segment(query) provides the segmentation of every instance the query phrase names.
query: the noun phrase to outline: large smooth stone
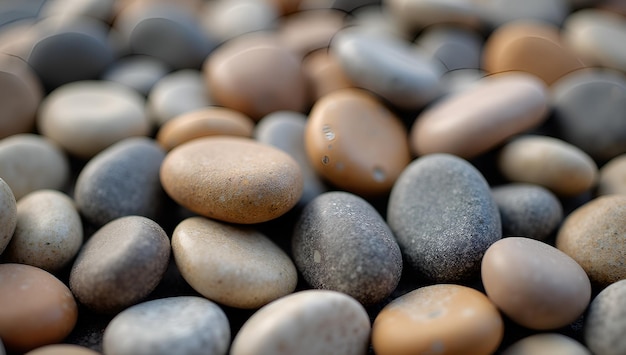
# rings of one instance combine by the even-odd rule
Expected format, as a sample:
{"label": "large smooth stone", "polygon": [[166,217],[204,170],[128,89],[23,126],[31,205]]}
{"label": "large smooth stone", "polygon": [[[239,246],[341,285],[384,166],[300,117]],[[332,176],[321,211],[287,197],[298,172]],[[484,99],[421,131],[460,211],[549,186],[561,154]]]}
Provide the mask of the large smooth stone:
{"label": "large smooth stone", "polygon": [[557,333],[539,333],[524,338],[514,343],[502,351],[502,355],[591,355],[590,351],[577,341],[567,336]]}
{"label": "large smooth stone", "polygon": [[325,290],[305,290],[283,297],[265,306],[251,316],[244,324],[234,339],[230,351],[230,355],[263,355],[286,354],[316,355],[323,354],[361,355],[367,352],[371,328],[369,317],[361,304],[343,293]]}
{"label": "large smooth stone", "polygon": [[407,263],[416,271],[433,280],[444,282],[463,280],[477,276],[480,269],[480,263],[484,253],[490,245],[501,238],[501,221],[498,208],[492,197],[488,184],[480,172],[468,162],[458,157],[445,154],[433,154],[417,159],[410,164],[399,177],[391,192],[387,212],[387,221],[395,235]]}
{"label": "large smooth stone", "polygon": [[0,177],[0,254],[1,256],[12,238],[17,222],[17,207],[15,198],[11,189],[5,181]]}
{"label": "large smooth stone", "polygon": [[600,292],[590,304],[584,326],[584,339],[589,348],[594,354],[613,355],[617,355],[626,353],[626,339],[624,335],[626,332],[626,278],[610,285]]}

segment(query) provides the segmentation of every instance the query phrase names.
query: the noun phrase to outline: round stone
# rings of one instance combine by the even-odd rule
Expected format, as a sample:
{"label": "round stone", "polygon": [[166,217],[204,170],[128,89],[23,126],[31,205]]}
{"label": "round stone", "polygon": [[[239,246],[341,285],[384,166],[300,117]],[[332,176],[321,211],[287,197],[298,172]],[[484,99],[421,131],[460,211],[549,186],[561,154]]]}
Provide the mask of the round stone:
{"label": "round stone", "polygon": [[514,343],[505,349],[502,353],[504,355],[552,355],[556,354],[569,355],[591,355],[590,351],[577,341],[567,336],[556,333],[541,333],[526,337]]}
{"label": "round stone", "polygon": [[446,354],[464,353],[469,354],[492,354],[498,347],[503,337],[504,325],[498,310],[484,294],[469,287],[450,284],[438,284],[417,289],[395,299],[383,308],[375,318],[372,329],[372,344],[376,354],[384,355],[437,353]]}
{"label": "round stone", "polygon": [[591,298],[591,284],[585,272],[577,262],[561,251],[545,243],[528,238],[518,237],[508,237],[496,242],[488,249],[483,258],[481,271],[483,284],[488,297],[495,303],[502,312],[515,322],[527,328],[540,330],[555,329],[568,325],[578,319],[585,310]]}
{"label": "round stone", "polygon": [[103,80],[108,80],[122,84],[133,89],[142,95],[147,97],[155,84],[168,73],[169,69],[163,62],[153,57],[140,55],[131,55],[116,61],[103,75]]}
{"label": "round stone", "polygon": [[626,194],[626,154],[622,154],[612,159],[600,168],[598,182],[596,192],[599,195],[615,194],[617,193]]}
{"label": "round stone", "polygon": [[163,229],[153,221],[147,218],[139,216],[129,216],[117,219],[106,224],[90,237],[81,250],[71,270],[69,284],[73,294],[82,304],[99,313],[115,313],[138,302],[147,296],[159,283],[168,265],[170,254],[170,243],[167,235]]}
{"label": "round stone", "polygon": [[584,326],[584,339],[590,350],[595,354],[618,355],[626,352],[626,339],[623,337],[626,332],[626,279],[623,279],[610,285],[600,292],[590,304]]}
{"label": "round stone", "polygon": [[468,162],[458,157],[446,154],[431,154],[413,161],[403,172],[396,182],[391,192],[387,210],[387,221],[395,235],[405,260],[412,269],[432,280],[443,282],[464,280],[478,276],[483,255],[490,245],[501,238],[502,230],[499,211],[486,181],[479,171]]}
{"label": "round stone", "polygon": [[417,39],[415,43],[433,58],[441,61],[448,71],[462,69],[476,69],[480,68],[481,51],[483,43],[483,40],[478,33],[465,28],[450,26],[435,26],[425,30]]}
{"label": "round stone", "polygon": [[251,316],[244,324],[234,339],[230,351],[230,355],[245,355],[300,354],[305,355],[328,354],[333,353],[347,355],[358,355],[367,353],[371,327],[368,314],[360,303],[343,293],[325,290],[305,290],[283,297],[265,306]]}
{"label": "round stone", "polygon": [[194,355],[223,355],[227,353],[230,341],[230,328],[228,318],[218,305],[206,299],[193,296],[180,296],[154,300],[135,305],[116,315],[106,327],[103,338],[103,350],[105,354],[112,355],[133,354],[140,355],[144,354],[163,355],[177,354]]}
{"label": "round stone", "polygon": [[23,355],[97,355],[101,353],[82,346],[71,344],[51,344],[53,345],[48,345],[34,349]]}
{"label": "round stone", "polygon": [[228,222],[248,224],[264,222],[279,217],[291,209],[301,197],[303,185],[302,174],[298,163],[287,154],[276,148],[246,138],[234,137],[210,137],[196,139],[181,145],[171,151],[166,157],[161,167],[161,182],[168,195],[185,208],[204,216]]}
{"label": "round stone", "polygon": [[0,177],[0,255],[2,255],[12,238],[17,222],[17,210],[15,198],[11,189],[5,181]]}
{"label": "round stone", "polygon": [[0,337],[8,352],[16,352],[21,353],[45,345],[60,342],[69,335],[77,322],[78,312],[76,303],[69,289],[59,280],[51,274],[33,266],[18,264],[0,264],[0,319]]}
{"label": "round stone", "polygon": [[174,257],[181,274],[194,289],[209,299],[231,307],[252,309],[257,308],[294,291],[297,283],[297,269],[287,254],[264,235],[254,230],[229,225],[201,217],[191,217],[180,222],[172,234],[172,248]]}

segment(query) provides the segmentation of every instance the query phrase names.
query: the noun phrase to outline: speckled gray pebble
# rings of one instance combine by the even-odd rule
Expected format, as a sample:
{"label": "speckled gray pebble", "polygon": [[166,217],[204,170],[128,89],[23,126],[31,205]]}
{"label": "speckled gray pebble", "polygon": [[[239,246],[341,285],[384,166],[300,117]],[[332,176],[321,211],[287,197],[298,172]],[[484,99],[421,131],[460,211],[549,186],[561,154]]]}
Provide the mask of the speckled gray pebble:
{"label": "speckled gray pebble", "polygon": [[148,301],[131,307],[118,314],[106,327],[103,338],[103,349],[105,355],[169,355],[173,354],[184,355],[221,355],[226,354],[230,341],[230,328],[228,318],[218,305],[204,298],[193,296],[178,296]]}
{"label": "speckled gray pebble", "polygon": [[464,280],[478,275],[482,256],[490,245],[501,238],[501,221],[497,205],[493,199],[487,182],[478,170],[465,160],[449,154],[431,154],[413,161],[403,172],[394,185],[388,202],[387,220],[397,239],[405,259],[412,268],[430,279],[442,282]]}
{"label": "speckled gray pebble", "polygon": [[501,218],[503,232],[503,236],[522,236],[539,240],[545,240],[557,227],[563,219],[563,208],[558,198],[551,192],[545,188],[538,185],[517,183],[513,183],[494,187],[492,190],[493,197],[499,209]]}
{"label": "speckled gray pebble", "polygon": [[0,177],[0,255],[1,255],[12,238],[17,222],[17,210],[15,197],[7,183]]}
{"label": "speckled gray pebble", "polygon": [[102,225],[116,218],[131,215],[141,215],[152,219],[156,218],[165,195],[160,184],[159,175],[159,170],[166,153],[153,139],[141,137],[125,139],[111,146],[92,158],[79,174],[75,187],[75,198],[79,211],[87,220],[96,225]]}
{"label": "speckled gray pebble", "polygon": [[292,249],[296,266],[306,280],[313,288],[338,291],[348,294],[364,304],[373,304],[379,302],[389,295],[397,286],[402,272],[402,257],[398,245],[385,221],[368,202],[357,196],[346,192],[334,191],[319,195],[305,207],[295,227],[292,243]]}
{"label": "speckled gray pebble", "polygon": [[626,279],[616,282],[608,286],[601,292],[596,297],[591,303],[589,307],[584,326],[584,339],[588,347],[594,354],[611,355],[615,355],[626,354],[626,310]]}

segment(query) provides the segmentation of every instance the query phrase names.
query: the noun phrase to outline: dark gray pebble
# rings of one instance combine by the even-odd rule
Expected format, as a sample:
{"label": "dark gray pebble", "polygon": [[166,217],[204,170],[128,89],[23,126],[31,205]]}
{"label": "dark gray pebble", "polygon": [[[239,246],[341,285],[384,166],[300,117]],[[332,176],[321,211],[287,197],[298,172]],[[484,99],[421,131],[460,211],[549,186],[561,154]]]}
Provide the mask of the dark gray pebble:
{"label": "dark gray pebble", "polygon": [[596,297],[590,304],[584,325],[584,339],[588,347],[594,354],[611,355],[621,355],[626,354],[626,312],[626,280],[620,280],[608,286],[601,292]]}

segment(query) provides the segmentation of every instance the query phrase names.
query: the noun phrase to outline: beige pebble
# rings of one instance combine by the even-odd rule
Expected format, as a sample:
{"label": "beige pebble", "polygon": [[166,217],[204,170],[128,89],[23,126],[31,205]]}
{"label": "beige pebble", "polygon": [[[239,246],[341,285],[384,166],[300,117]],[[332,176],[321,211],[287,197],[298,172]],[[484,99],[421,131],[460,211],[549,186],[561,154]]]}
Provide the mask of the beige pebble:
{"label": "beige pebble", "polygon": [[590,351],[577,341],[567,336],[556,333],[541,333],[526,337],[512,344],[501,353],[504,355],[591,355]]}
{"label": "beige pebble", "polygon": [[618,194],[626,194],[626,154],[613,158],[600,168],[598,182],[596,191],[597,195]]}
{"label": "beige pebble", "polygon": [[309,90],[311,102],[315,102],[325,95],[336,90],[354,87],[348,78],[336,57],[325,49],[321,49],[313,52],[308,55],[303,59],[302,66],[304,72],[309,82]]}
{"label": "beige pebble", "polygon": [[299,55],[304,56],[313,51],[319,49],[324,49],[328,47],[332,38],[339,30],[345,26],[344,20],[345,13],[332,9],[318,9],[320,10],[301,11],[284,18],[279,27],[279,39],[291,50]]}
{"label": "beige pebble", "polygon": [[294,291],[297,281],[297,272],[293,263],[286,253],[265,236],[257,231],[229,225],[201,217],[193,217],[182,221],[175,229],[172,236],[172,249],[176,264],[182,275],[189,284],[206,298],[231,307],[242,308],[257,308]]}
{"label": "beige pebble", "polygon": [[272,30],[276,27],[276,23],[279,16],[279,8],[270,1],[244,0],[217,0],[206,2],[200,14],[200,18],[205,32],[209,34],[220,42],[225,42],[251,32]]}
{"label": "beige pebble", "polygon": [[626,244],[623,239],[626,232],[626,196],[619,194],[598,197],[575,210],[565,220],[558,233],[555,246],[578,262],[587,273],[592,282],[604,286],[626,278]]}
{"label": "beige pebble", "polygon": [[237,137],[208,137],[196,139],[181,145],[174,149],[165,157],[160,171],[161,182],[168,195],[184,207],[204,216],[228,222],[249,224],[263,222],[279,217],[291,209],[301,197],[303,186],[302,172],[297,162],[287,154],[274,147],[256,142],[252,139]]}
{"label": "beige pebble", "polygon": [[53,345],[48,345],[34,349],[23,355],[100,355],[97,351],[92,350],[83,346],[71,344],[51,344]]}
{"label": "beige pebble", "polygon": [[531,183],[543,186],[562,196],[571,196],[580,194],[593,188],[597,181],[598,169],[594,161],[585,153],[577,147],[558,139],[550,137],[529,135],[516,138],[510,141],[502,148],[498,160],[498,167],[502,174],[511,181]]}
{"label": "beige pebble", "polygon": [[0,255],[2,255],[12,238],[17,222],[17,210],[15,198],[10,188],[2,178],[0,178]]}

